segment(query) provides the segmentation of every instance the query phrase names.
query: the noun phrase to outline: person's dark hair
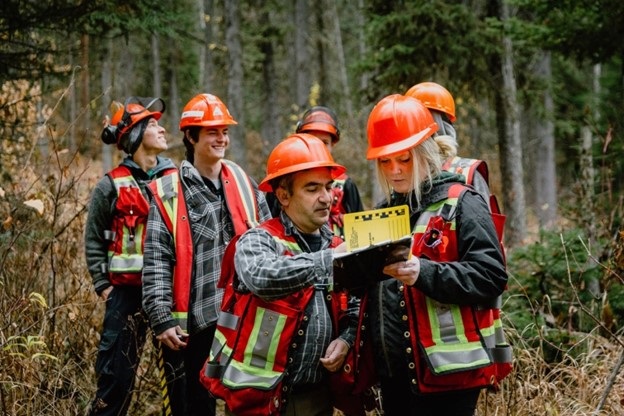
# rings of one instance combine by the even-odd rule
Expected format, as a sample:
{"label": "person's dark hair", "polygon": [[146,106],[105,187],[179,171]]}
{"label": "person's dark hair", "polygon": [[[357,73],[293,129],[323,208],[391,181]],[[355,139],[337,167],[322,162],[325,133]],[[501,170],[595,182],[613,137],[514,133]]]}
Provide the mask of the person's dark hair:
{"label": "person's dark hair", "polygon": [[[193,164],[194,164],[194,146],[187,137],[186,133],[184,133],[183,141],[186,151],[186,160]],[[188,134],[196,143],[199,139],[199,135],[202,128],[201,126],[191,126],[184,131],[188,131]]]}
{"label": "person's dark hair", "polygon": [[289,194],[293,194],[294,177],[294,173],[290,173],[278,177],[271,180],[269,183],[274,193],[278,188],[282,188],[286,189]]}

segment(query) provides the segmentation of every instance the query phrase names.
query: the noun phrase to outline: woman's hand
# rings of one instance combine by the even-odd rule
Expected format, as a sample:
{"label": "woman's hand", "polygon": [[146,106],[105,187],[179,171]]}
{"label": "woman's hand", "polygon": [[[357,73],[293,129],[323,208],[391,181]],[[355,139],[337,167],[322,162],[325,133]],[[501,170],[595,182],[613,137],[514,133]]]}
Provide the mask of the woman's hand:
{"label": "woman's hand", "polygon": [[418,278],[420,271],[420,260],[416,257],[409,258],[410,259],[392,263],[387,265],[383,269],[383,273],[396,279],[407,285],[411,286],[414,285]]}

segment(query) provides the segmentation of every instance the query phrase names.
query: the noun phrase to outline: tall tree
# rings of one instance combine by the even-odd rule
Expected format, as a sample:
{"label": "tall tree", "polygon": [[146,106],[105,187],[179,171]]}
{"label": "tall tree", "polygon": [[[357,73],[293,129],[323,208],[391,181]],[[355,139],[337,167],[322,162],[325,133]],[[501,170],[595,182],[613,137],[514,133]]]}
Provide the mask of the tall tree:
{"label": "tall tree", "polygon": [[239,122],[236,128],[230,129],[230,157],[235,161],[239,163],[246,163],[245,138],[245,118],[243,102],[244,98],[243,87],[244,76],[243,69],[243,55],[240,30],[240,13],[239,0],[227,0],[225,4],[226,44],[228,52],[228,65],[227,104],[228,108],[234,117]]}
{"label": "tall tree", "polygon": [[[522,162],[522,146],[520,136],[519,111],[519,105],[517,97],[516,82],[514,71],[513,46],[511,37],[507,34],[502,35],[503,49],[500,62],[502,85],[497,100],[502,104],[498,109],[497,120],[499,135],[499,144],[500,160],[503,183],[504,211],[507,217],[506,234],[505,238],[508,246],[512,247],[521,243],[526,236],[526,218],[525,213],[526,207],[523,183],[524,173]],[[505,24],[509,19],[509,7],[504,0],[497,0],[498,17]]]}

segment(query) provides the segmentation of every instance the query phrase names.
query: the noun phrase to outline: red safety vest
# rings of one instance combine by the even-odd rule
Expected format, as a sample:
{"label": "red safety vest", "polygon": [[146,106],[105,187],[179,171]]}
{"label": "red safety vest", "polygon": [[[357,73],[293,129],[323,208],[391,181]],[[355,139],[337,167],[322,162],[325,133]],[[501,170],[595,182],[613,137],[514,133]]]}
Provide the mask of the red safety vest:
{"label": "red safety vest", "polygon": [[[268,302],[248,292],[237,292],[238,280],[234,268],[235,239],[229,243],[223,258],[222,271],[219,286],[225,289],[224,297],[210,354],[200,375],[200,380],[213,396],[223,399],[230,411],[238,416],[267,415],[279,414],[285,407],[290,386],[284,384],[284,377],[294,351],[300,345],[309,319],[303,312],[314,295],[315,288],[311,286],[305,289],[275,301]],[[293,236],[287,236],[279,218],[272,218],[259,226],[268,231],[278,243],[284,247],[283,255],[291,256],[303,252]],[[337,296],[329,291],[327,296],[334,323],[340,319],[340,312],[346,311],[346,294]],[[341,244],[342,240],[334,238],[331,247]]]}
{"label": "red safety vest", "polygon": [[[172,314],[177,320],[181,328],[186,332],[188,327],[188,312],[191,282],[194,262],[193,249],[193,242],[189,218],[185,200],[182,186],[178,172],[173,173],[150,183],[149,187],[153,195],[153,199],[160,212],[166,226],[173,237],[174,243],[176,260],[173,273],[173,299]],[[227,207],[237,235],[257,225],[259,221],[259,211],[252,182],[242,168],[229,160],[222,160],[221,180]]]}
{"label": "red safety vest", "polygon": [[[412,375],[412,381],[421,393],[428,393],[486,387],[497,388],[499,383],[511,370],[511,348],[505,339],[499,317],[498,305],[464,306],[440,303],[428,297],[414,287],[404,287],[404,314],[408,318],[409,330],[404,336],[410,340],[411,346],[409,368]],[[458,200],[466,189],[463,185],[456,184],[449,188],[447,199],[428,207],[418,219],[414,232],[413,254],[441,262],[458,260],[455,212]]]}
{"label": "red safety vest", "polygon": [[115,285],[140,286],[143,266],[143,243],[145,235],[145,229],[149,208],[148,202],[128,167],[119,165],[107,174],[111,179],[115,189],[117,197],[113,211],[111,229],[104,232],[105,238],[109,241],[107,270],[110,282]]}
{"label": "red safety vest", "polygon": [[[486,162],[482,160],[458,157],[447,159],[443,165],[442,169],[449,172],[463,175],[465,179],[465,184],[473,185],[475,173],[479,171],[489,188],[489,170]],[[489,205],[491,214],[504,255],[503,235],[504,233],[505,215],[502,214],[498,201],[495,195],[490,193],[489,198]]]}

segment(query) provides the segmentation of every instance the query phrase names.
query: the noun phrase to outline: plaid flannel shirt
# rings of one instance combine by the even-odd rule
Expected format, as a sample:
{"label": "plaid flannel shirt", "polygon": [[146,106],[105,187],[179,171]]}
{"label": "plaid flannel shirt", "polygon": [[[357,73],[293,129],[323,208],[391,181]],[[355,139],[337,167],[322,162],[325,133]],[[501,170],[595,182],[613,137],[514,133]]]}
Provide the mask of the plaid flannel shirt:
{"label": "plaid flannel shirt", "polygon": [[[180,176],[191,226],[194,254],[194,259],[176,259],[173,237],[167,228],[155,204],[151,202],[145,240],[143,282],[143,306],[150,319],[151,325],[157,335],[178,324],[172,316],[172,280],[175,261],[194,261],[191,282],[188,327],[191,334],[198,332],[215,323],[219,313],[224,290],[217,288],[225,248],[234,235],[234,230],[225,199],[206,185],[196,168],[187,161],[183,161],[180,167]],[[270,218],[270,212],[264,195],[254,182],[255,194],[258,203],[261,222]]]}

